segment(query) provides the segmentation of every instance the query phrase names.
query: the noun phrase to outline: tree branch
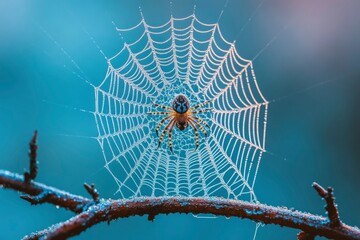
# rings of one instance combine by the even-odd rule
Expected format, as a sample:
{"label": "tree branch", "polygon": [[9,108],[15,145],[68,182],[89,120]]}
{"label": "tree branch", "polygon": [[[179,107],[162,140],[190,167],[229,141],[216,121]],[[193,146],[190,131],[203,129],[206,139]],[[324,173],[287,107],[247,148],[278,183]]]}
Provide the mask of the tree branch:
{"label": "tree branch", "polygon": [[83,184],[94,200],[92,200],[32,181],[36,176],[37,171],[36,152],[36,131],[30,145],[30,173],[21,175],[0,169],[0,186],[28,194],[20,197],[32,204],[50,203],[72,211],[79,214],[65,222],[59,223],[47,229],[37,232],[25,237],[25,239],[37,239],[45,237],[49,239],[62,239],[77,235],[96,224],[105,221],[109,222],[113,220],[137,215],[141,216],[148,215],[148,219],[153,221],[156,215],[161,214],[178,213],[211,214],[222,216],[246,218],[258,222],[283,226],[302,230],[298,235],[298,240],[312,240],[317,236],[323,236],[332,239],[351,240],[360,239],[360,229],[341,223],[331,187],[326,190],[316,183],[312,184],[320,196],[326,200],[326,209],[328,213],[328,218],[281,207],[274,207],[263,204],[212,197],[210,198],[200,197],[146,197],[116,200],[108,199],[99,199],[99,194],[93,185]]}
{"label": "tree branch", "polygon": [[360,239],[360,229],[342,224],[340,227],[334,228],[329,224],[329,220],[323,217],[279,207],[273,207],[262,204],[258,204],[241,201],[229,200],[218,198],[140,198],[125,200],[103,200],[102,198],[98,204],[91,205],[92,200],[65,192],[36,182],[29,183],[25,183],[21,175],[2,170],[0,170],[0,183],[3,187],[13,189],[34,196],[38,196],[45,192],[47,196],[42,202],[50,203],[67,209],[80,214],[63,223],[60,223],[46,230],[27,237],[27,239],[39,239],[33,236],[54,235],[55,240],[57,236],[64,237],[69,237],[78,234],[97,223],[137,215],[148,215],[154,217],[158,214],[181,213],[193,213],[195,214],[206,213],[225,216],[233,216],[249,219],[267,224],[274,224],[299,229],[311,235],[317,235],[326,237],[332,239]]}
{"label": "tree branch", "polygon": [[158,214],[181,213],[192,213],[196,214],[205,213],[230,217],[233,216],[249,219],[267,224],[274,224],[299,229],[311,235],[318,235],[333,239],[360,239],[360,230],[356,228],[342,224],[341,227],[334,228],[329,224],[329,220],[323,217],[279,207],[273,207],[262,204],[258,204],[241,201],[229,200],[218,198],[140,198],[125,200],[107,200],[101,199],[98,204],[90,205],[92,200],[68,193],[36,182],[30,183],[24,183],[23,176],[6,171],[0,169],[0,185],[35,196],[41,195],[42,192],[46,192],[47,197],[43,201],[65,208],[80,214],[63,223],[60,223],[50,228],[27,237],[27,239],[37,239],[41,236],[46,236],[50,239],[64,238],[76,235],[97,223],[137,215],[147,215],[154,216]]}
{"label": "tree branch", "polygon": [[[22,175],[3,170],[0,170],[0,186],[6,188],[15,190],[30,195],[26,197],[21,197],[34,204],[45,202],[53,204],[64,208],[74,212],[79,213],[83,211],[92,201],[90,199],[80,196],[68,193],[52,187],[47,186],[43,184],[35,182],[25,183]],[[47,196],[40,201],[45,192]],[[36,198],[32,198],[33,195]]]}
{"label": "tree branch", "polygon": [[57,224],[35,235],[24,238],[27,239],[37,239],[45,235],[49,239],[62,239],[77,235],[96,224],[101,222],[138,215],[140,216],[148,214],[152,215],[176,213],[211,214],[232,217],[246,218],[258,222],[262,222],[266,224],[273,224],[302,230],[309,234],[322,236],[333,239],[340,239],[344,240],[351,239],[360,239],[360,230],[355,228],[344,225],[340,228],[333,228],[328,224],[328,220],[323,217],[297,211],[293,211],[286,208],[275,207],[237,200],[228,200],[220,198],[171,197],[167,197],[155,198],[149,197],[124,200],[101,200],[99,204],[91,206],[88,210],[81,213],[65,222]]}

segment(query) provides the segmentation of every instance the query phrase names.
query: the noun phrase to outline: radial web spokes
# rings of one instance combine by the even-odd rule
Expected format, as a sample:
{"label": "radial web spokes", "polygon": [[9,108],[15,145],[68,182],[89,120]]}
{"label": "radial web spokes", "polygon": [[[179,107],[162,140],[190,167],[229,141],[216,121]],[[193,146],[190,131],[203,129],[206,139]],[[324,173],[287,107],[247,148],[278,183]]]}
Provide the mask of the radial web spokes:
{"label": "radial web spokes", "polygon": [[[102,83],[95,90],[95,120],[99,134],[97,138],[105,159],[105,166],[109,171],[118,186],[117,192],[122,198],[146,196],[201,196],[206,197],[215,196],[233,199],[241,199],[256,201],[254,186],[262,155],[265,150],[266,127],[268,103],[262,94],[258,85],[252,62],[241,57],[237,52],[236,43],[225,40],[217,23],[210,24],[200,21],[194,14],[183,18],[172,17],[160,26],[154,26],[146,22],[141,12],[142,20],[135,26],[128,29],[115,28],[120,36],[121,50],[108,60],[108,71]],[[211,102],[205,107],[212,109],[195,115],[203,120],[210,126],[206,129],[208,136],[204,137],[204,129],[199,128],[199,148],[195,151],[195,135],[191,126],[180,132],[175,126],[172,132],[173,153],[169,150],[167,133],[160,148],[155,130],[164,115],[150,115],[146,113],[160,111],[154,103],[169,107],[177,94],[183,94],[188,98],[192,107],[205,102]],[[169,122],[168,118],[159,130],[160,134]]]}

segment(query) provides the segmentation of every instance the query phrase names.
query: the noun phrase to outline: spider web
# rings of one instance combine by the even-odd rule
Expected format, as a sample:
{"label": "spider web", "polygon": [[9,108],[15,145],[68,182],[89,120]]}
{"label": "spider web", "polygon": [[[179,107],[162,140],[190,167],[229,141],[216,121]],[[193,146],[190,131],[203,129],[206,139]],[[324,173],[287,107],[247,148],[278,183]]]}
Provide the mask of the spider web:
{"label": "spider web", "polygon": [[[208,197],[212,196],[253,201],[257,201],[254,191],[254,185],[262,155],[265,149],[266,124],[268,103],[263,96],[258,86],[252,62],[241,57],[236,50],[235,43],[225,40],[217,23],[204,23],[193,14],[187,17],[177,18],[171,16],[170,20],[162,25],[156,26],[149,25],[144,18],[134,27],[127,29],[116,28],[122,40],[122,49],[114,56],[108,59],[108,69],[104,80],[95,90],[95,118],[99,135],[97,139],[101,147],[105,160],[105,167],[110,173],[118,186],[117,192],[124,198],[146,196],[195,196]],[[183,131],[173,128],[173,153],[169,150],[167,133],[161,146],[158,148],[158,137],[155,132],[156,127],[164,116],[147,115],[147,112],[162,111],[152,105],[155,103],[170,107],[174,97],[179,94],[186,95],[192,107],[209,100],[212,110],[198,115],[210,125],[207,138],[199,131],[199,148],[195,151],[195,135],[193,129],[189,127]]]}

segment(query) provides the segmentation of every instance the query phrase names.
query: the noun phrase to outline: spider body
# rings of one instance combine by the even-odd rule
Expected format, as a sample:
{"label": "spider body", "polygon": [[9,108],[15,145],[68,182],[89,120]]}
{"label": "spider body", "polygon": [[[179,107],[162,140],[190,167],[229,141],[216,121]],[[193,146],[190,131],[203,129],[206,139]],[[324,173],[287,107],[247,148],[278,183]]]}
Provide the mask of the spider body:
{"label": "spider body", "polygon": [[178,129],[182,131],[188,127],[188,116],[187,111],[189,110],[190,106],[190,104],[187,98],[183,95],[180,95],[176,96],[172,104],[172,107],[175,112],[174,115],[174,119],[176,119],[176,124],[175,124]]}
{"label": "spider body", "polygon": [[156,115],[167,115],[159,123],[156,129],[157,136],[159,130],[165,121],[169,121],[162,132],[158,142],[158,146],[160,146],[167,131],[168,131],[169,147],[172,152],[172,132],[175,125],[181,132],[190,125],[193,129],[195,134],[195,142],[196,146],[195,150],[199,147],[198,134],[199,136],[198,127],[206,138],[207,133],[203,126],[200,123],[204,124],[205,126],[210,127],[205,121],[198,117],[193,115],[212,110],[209,108],[198,110],[197,109],[209,103],[210,102],[205,102],[190,108],[190,103],[188,99],[184,95],[180,94],[175,97],[172,103],[172,107],[163,106],[158,104],[154,103],[154,107],[155,106],[169,111],[166,112],[150,112],[147,114]]}

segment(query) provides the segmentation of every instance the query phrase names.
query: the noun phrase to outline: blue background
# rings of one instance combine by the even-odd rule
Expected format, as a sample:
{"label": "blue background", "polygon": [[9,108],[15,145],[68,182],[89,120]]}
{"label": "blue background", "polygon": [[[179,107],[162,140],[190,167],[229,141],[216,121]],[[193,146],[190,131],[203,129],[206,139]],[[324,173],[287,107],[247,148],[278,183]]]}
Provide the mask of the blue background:
{"label": "blue background", "polygon": [[[260,87],[266,98],[270,100],[267,137],[267,151],[262,159],[255,189],[259,200],[264,203],[292,207],[304,211],[324,215],[323,202],[311,187],[313,181],[334,187],[342,220],[351,225],[360,225],[359,214],[360,160],[360,113],[360,65],[358,60],[360,55],[360,1],[350,0],[293,1],[277,0],[257,1],[244,1],[230,0],[220,20],[220,26],[227,40],[237,40],[237,49],[244,58],[252,59],[270,42],[269,46],[255,59],[254,65]],[[90,33],[108,57],[115,54],[123,47],[111,21],[121,27],[129,27],[139,22],[140,18],[138,7],[142,6],[145,17],[149,23],[156,25],[166,22],[171,14],[169,1],[50,1],[2,0],[0,6],[0,168],[22,173],[28,166],[28,142],[35,128],[39,130],[39,154],[40,168],[37,181],[77,194],[86,195],[82,182],[94,182],[103,197],[114,199],[115,183],[103,166],[104,162],[98,143],[92,137],[97,136],[93,115],[78,109],[94,110],[94,90],[72,72],[76,69],[62,49],[72,57],[93,84],[98,85],[104,78],[107,68],[106,62],[86,32]],[[157,216],[154,222],[147,221],[147,217],[134,217],[113,222],[110,226],[101,223],[80,235],[77,239],[170,239],[252,239],[254,225],[248,221],[234,218],[197,219],[189,215]],[[32,206],[19,198],[19,193],[2,189],[0,193],[0,239],[18,239],[25,235],[71,217],[72,213],[50,205]],[[213,1],[197,0],[197,17],[206,22],[216,22],[226,1]],[[273,226],[266,226],[259,229],[257,239],[294,239],[297,231]],[[173,15],[179,17],[191,15],[194,1],[173,1]]]}

